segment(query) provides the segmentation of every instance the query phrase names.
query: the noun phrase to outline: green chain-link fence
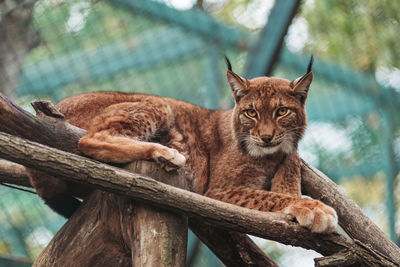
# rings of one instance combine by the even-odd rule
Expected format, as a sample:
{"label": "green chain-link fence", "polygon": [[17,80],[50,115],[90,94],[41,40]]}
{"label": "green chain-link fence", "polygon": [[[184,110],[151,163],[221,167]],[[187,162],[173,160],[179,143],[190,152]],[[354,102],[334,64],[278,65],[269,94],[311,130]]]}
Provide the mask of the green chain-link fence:
{"label": "green chain-link fence", "polygon": [[[400,67],[396,61],[386,58],[399,57],[390,46],[399,31],[399,7],[386,1],[373,1],[377,6],[362,6],[355,1],[328,3],[304,1],[297,10],[300,1],[196,1],[138,1],[130,0],[96,1],[31,0],[11,1],[0,3],[0,83],[0,89],[12,97],[24,107],[29,108],[28,102],[37,99],[50,99],[55,102],[70,95],[92,91],[111,90],[129,92],[141,92],[175,97],[210,108],[229,108],[232,104],[229,89],[224,76],[225,70],[223,54],[230,56],[235,71],[243,75],[252,76],[266,74],[293,79],[303,74],[311,52],[315,55],[314,73],[315,77],[307,104],[309,127],[306,135],[300,146],[300,155],[341,185],[361,206],[367,214],[394,239],[399,232],[395,224],[395,177],[398,173],[399,119],[396,113],[400,103],[400,80],[395,77]],[[47,208],[37,196],[0,186],[0,254],[34,259],[65,221]],[[216,266],[220,263],[202,247],[194,266]],[[282,264],[290,265],[290,256],[283,255],[287,248],[263,244],[270,255],[279,258]],[[21,9],[32,10],[32,20],[24,21],[14,13]],[[189,244],[189,256],[195,250],[195,240],[191,236]],[[286,35],[286,25],[298,11]],[[6,19],[13,14],[16,19]],[[388,36],[382,35],[385,28]],[[195,4],[201,8],[191,8]]]}

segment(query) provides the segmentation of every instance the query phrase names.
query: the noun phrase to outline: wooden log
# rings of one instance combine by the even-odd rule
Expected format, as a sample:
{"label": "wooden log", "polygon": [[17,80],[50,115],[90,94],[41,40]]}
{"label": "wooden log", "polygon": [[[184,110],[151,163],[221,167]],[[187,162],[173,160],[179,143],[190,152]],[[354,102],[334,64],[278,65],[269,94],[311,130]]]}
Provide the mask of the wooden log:
{"label": "wooden log", "polygon": [[[191,220],[190,223],[191,230],[214,252],[225,265],[230,266],[268,266],[272,267],[277,266],[275,262],[265,255],[265,253],[259,249],[247,235],[235,232],[227,231],[223,229],[213,227],[209,225],[195,220]],[[15,163],[0,160],[0,180],[12,184],[30,187],[29,179],[24,171],[25,167]],[[14,175],[13,169],[17,169],[21,171],[18,175]],[[128,221],[130,217],[125,215],[121,215],[121,218],[127,218]],[[93,201],[100,204],[100,201],[97,199]],[[1,166],[8,166],[3,170]],[[71,230],[65,230],[65,234]],[[123,210],[127,210],[126,206]]]}
{"label": "wooden log", "polygon": [[[137,201],[134,207],[134,213],[133,218],[121,216],[124,226],[125,231],[130,238],[130,246],[132,253],[132,258],[133,266],[162,266],[166,267],[171,266],[183,267],[186,266],[186,254],[188,226],[187,217],[146,204]],[[156,163],[147,161],[134,161],[124,168],[131,171],[152,177],[161,182],[180,188],[187,188],[185,180],[180,177],[176,171],[168,173],[161,169]]]}
{"label": "wooden log", "polygon": [[[212,250],[222,250],[226,256],[219,259],[227,266],[235,267],[250,266],[276,267],[278,266],[272,259],[264,257],[260,257],[263,253],[259,247],[250,239],[244,234],[236,232],[228,231],[219,228],[213,227],[208,224],[202,223],[202,224],[190,219],[189,224],[191,229],[199,238],[206,245]],[[232,249],[231,243],[241,245],[236,249]]]}

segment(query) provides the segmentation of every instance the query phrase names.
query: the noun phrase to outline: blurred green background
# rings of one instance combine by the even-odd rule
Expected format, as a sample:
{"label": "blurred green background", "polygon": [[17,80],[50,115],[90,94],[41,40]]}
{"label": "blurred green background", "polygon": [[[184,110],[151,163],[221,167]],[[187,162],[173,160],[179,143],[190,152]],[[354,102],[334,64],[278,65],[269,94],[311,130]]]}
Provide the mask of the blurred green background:
{"label": "blurred green background", "polygon": [[[397,205],[400,188],[398,182],[400,143],[399,135],[400,79],[400,2],[385,0],[298,1],[228,0],[168,0],[152,1],[116,0],[112,1],[50,0],[10,0],[0,2],[0,90],[28,110],[30,100],[49,99],[55,102],[67,96],[90,91],[109,91],[142,92],[179,98],[205,107],[226,109],[232,106],[230,91],[225,79],[224,53],[230,57],[234,71],[248,78],[263,75],[283,77],[292,80],[305,73],[309,56],[314,53],[315,61],[313,69],[315,76],[307,103],[309,122],[307,133],[300,145],[300,156],[335,180],[361,206],[365,213],[397,243],[400,232]],[[33,261],[65,221],[46,207],[36,195],[0,186],[0,266],[24,266],[25,262]],[[260,246],[282,266],[312,266],[316,253],[257,239]],[[190,235],[189,256],[190,266],[221,266],[220,262],[202,245],[198,246],[194,237]]]}

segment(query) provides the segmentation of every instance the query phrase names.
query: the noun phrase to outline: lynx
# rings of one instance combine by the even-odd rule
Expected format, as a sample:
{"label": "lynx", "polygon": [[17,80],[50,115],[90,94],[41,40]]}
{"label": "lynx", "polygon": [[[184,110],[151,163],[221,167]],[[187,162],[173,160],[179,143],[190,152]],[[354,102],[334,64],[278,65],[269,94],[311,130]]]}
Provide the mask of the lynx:
{"label": "lynx", "polygon": [[[209,110],[177,99],[142,94],[111,92],[99,92],[83,94],[64,99],[57,106],[71,124],[89,131],[79,142],[79,149],[86,155],[101,161],[113,163],[126,163],[139,159],[154,160],[168,171],[177,170],[190,181],[192,191],[219,200],[252,209],[263,211],[282,212],[293,215],[301,225],[317,233],[333,232],[337,224],[337,216],[335,210],[319,201],[301,198],[301,169],[300,159],[296,151],[298,144],[306,128],[306,120],[305,103],[313,76],[311,60],[306,74],[293,81],[272,77],[244,78],[233,72],[229,60],[227,60],[228,69],[226,74],[235,104],[232,110]],[[32,175],[30,180],[40,196],[53,208],[65,200],[67,187],[59,180],[55,186],[50,186],[46,178]],[[68,217],[73,212],[62,210],[57,211]]]}

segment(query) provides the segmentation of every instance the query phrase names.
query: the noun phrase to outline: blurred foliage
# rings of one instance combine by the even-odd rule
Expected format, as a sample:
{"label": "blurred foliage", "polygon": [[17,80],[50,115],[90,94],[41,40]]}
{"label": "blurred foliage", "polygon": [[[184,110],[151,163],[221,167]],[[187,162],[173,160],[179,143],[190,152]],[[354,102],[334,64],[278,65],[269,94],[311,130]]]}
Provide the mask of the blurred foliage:
{"label": "blurred foliage", "polygon": [[11,255],[19,257],[29,257],[33,259],[37,257],[53,236],[66,220],[50,211],[50,208],[44,205],[41,199],[36,195],[30,194],[13,189],[4,187],[0,187],[1,200],[0,205],[0,254],[7,255]]}
{"label": "blurred foliage", "polygon": [[[42,60],[52,56],[59,56],[68,52],[76,50],[77,48],[89,51],[92,49],[98,48],[100,44],[106,43],[123,38],[129,34],[139,31],[142,35],[149,30],[153,30],[157,27],[161,27],[163,24],[156,20],[151,20],[142,16],[132,15],[131,11],[119,8],[109,3],[105,3],[94,1],[86,1],[75,0],[71,1],[40,1],[35,5],[34,14],[33,25],[40,30],[42,42],[40,46],[29,54],[29,61]],[[86,39],[81,37],[86,35]]]}
{"label": "blurred foliage", "polygon": [[362,70],[373,72],[380,66],[392,66],[400,69],[400,55],[398,48],[400,41],[400,1],[384,0],[370,0],[366,1],[352,0],[342,0],[338,1],[308,1],[302,8],[302,12],[297,16],[304,16],[308,24],[309,38],[307,42],[307,47],[318,55],[327,59],[349,63]]}

